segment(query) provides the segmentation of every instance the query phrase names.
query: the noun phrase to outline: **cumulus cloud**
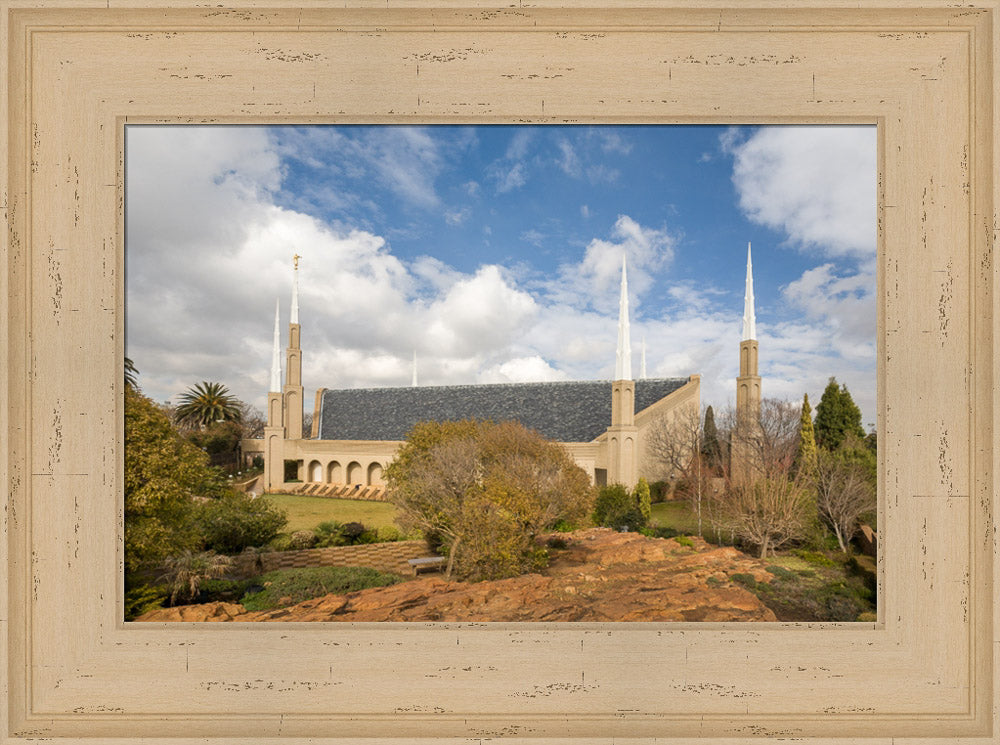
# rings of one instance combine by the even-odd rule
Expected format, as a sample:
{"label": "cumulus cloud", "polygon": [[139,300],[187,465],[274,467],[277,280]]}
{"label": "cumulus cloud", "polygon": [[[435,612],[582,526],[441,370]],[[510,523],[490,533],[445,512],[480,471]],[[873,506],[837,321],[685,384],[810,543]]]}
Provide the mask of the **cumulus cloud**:
{"label": "cumulus cloud", "polygon": [[587,244],[581,262],[561,265],[558,279],[547,284],[551,301],[578,308],[592,307],[606,313],[618,308],[618,295],[612,291],[620,281],[623,254],[627,259],[629,289],[634,303],[652,286],[652,274],[667,267],[673,259],[676,240],[667,230],[645,227],[627,215],[620,215],[612,227],[608,238],[594,238]]}
{"label": "cumulus cloud", "polygon": [[559,381],[568,379],[566,373],[556,369],[538,355],[527,357],[514,358],[484,370],[478,377],[478,383],[507,383]]}
{"label": "cumulus cloud", "polygon": [[[282,140],[256,128],[186,128],[128,129],[127,347],[140,370],[140,385],[158,401],[173,396],[202,379],[223,381],[240,397],[261,406],[268,382],[275,295],[280,296],[284,350],[293,254],[301,254],[299,285],[307,403],[316,387],[409,385],[413,351],[417,351],[420,384],[586,379],[613,375],[621,256],[627,255],[632,306],[634,370],[638,371],[639,339],[646,336],[651,376],[702,375],[703,402],[722,407],[733,397],[742,304],[718,288],[670,276],[680,241],[668,226],[652,226],[624,213],[611,225],[592,216],[574,257],[544,279],[529,268],[486,264],[464,271],[433,256],[402,259],[393,252],[394,233],[367,224],[326,221],[279,199],[291,148],[306,160],[325,147],[356,156],[354,164],[338,160],[338,167],[372,173],[378,154],[394,152],[377,177],[411,173],[395,187],[413,208],[450,212],[434,189],[434,173],[449,155],[422,130],[383,132],[381,138]],[[818,396],[831,373],[860,393],[873,367],[873,263],[851,253],[857,266],[845,268],[831,247],[829,260],[805,271],[781,290],[787,320],[758,319],[766,394],[799,398],[804,387]],[[502,164],[509,174],[530,157],[531,137],[513,137]],[[593,149],[623,149],[628,144],[584,134]],[[655,279],[660,309],[643,313]],[[541,232],[528,229],[520,237],[536,245],[544,241]],[[729,144],[734,154],[754,138]],[[466,180],[463,192],[474,194],[477,182]],[[741,296],[742,275],[733,282]]]}
{"label": "cumulus cloud", "polygon": [[741,139],[739,130],[729,129],[721,142],[723,149],[732,155],[734,162],[732,179],[738,193],[741,207],[752,221],[787,234],[791,243],[831,256],[865,257],[874,254],[876,231],[876,140],[874,127],[810,126],[761,127],[746,139]]}

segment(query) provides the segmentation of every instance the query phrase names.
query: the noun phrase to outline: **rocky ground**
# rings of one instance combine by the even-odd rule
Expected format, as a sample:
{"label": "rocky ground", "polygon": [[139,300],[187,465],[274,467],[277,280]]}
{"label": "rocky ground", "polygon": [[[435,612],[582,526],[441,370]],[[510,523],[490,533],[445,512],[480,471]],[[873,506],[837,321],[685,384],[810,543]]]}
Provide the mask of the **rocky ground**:
{"label": "rocky ground", "polygon": [[752,575],[757,581],[770,582],[772,577],[763,563],[733,548],[711,546],[700,539],[691,537],[692,547],[671,539],[659,539],[598,528],[557,535],[566,548],[552,548],[550,565],[542,572],[504,580],[469,583],[445,580],[441,575],[428,575],[395,585],[340,595],[328,595],[280,609],[248,613],[241,605],[220,602],[160,609],[144,614],[138,621],[551,621],[775,621],[775,615],[753,594],[728,578],[735,574]]}

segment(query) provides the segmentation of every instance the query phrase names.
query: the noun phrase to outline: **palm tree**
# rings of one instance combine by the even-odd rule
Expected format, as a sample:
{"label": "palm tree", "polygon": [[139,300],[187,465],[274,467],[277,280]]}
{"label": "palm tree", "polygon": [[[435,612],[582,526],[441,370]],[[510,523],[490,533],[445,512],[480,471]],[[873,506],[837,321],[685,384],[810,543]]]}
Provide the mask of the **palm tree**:
{"label": "palm tree", "polygon": [[125,386],[134,390],[137,390],[137,379],[139,372],[130,358],[126,357],[124,359],[124,378]]}
{"label": "palm tree", "polygon": [[230,394],[227,387],[219,383],[204,381],[190,388],[178,397],[180,402],[175,411],[175,415],[178,421],[190,423],[202,427],[217,421],[241,421],[241,402]]}
{"label": "palm tree", "polygon": [[204,580],[222,577],[233,563],[229,556],[218,555],[213,552],[194,553],[188,550],[177,556],[169,557],[164,563],[164,569],[158,580],[166,583],[170,592],[169,602],[173,605],[180,599],[190,602],[196,597],[199,587]]}

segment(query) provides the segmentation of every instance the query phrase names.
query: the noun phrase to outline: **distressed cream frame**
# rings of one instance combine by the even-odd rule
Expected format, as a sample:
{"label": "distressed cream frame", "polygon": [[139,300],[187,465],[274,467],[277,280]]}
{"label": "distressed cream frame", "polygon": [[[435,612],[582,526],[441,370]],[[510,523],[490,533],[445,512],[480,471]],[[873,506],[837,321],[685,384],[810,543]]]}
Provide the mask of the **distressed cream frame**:
{"label": "distressed cream frame", "polygon": [[[762,0],[754,10],[738,3],[637,0],[628,8],[581,0],[498,7],[475,0],[271,3],[280,9],[242,0],[207,9],[185,0],[0,0],[4,270],[3,478],[6,488],[0,561],[7,567],[0,602],[3,689],[0,741],[100,742],[119,737],[150,743],[287,741],[334,742],[435,740],[537,742],[745,742],[753,738],[802,738],[813,743],[990,743],[1000,736],[997,703],[998,638],[996,385],[997,279],[997,0],[964,3]],[[882,555],[879,622],[872,624],[123,624],[121,611],[123,246],[122,133],[128,122],[865,122],[879,125],[878,369]]]}

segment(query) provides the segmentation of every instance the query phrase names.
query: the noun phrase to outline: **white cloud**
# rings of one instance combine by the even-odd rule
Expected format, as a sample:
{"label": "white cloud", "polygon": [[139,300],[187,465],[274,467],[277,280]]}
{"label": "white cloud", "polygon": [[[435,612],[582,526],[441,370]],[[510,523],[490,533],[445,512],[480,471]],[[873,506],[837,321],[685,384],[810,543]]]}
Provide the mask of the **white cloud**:
{"label": "white cloud", "polygon": [[557,142],[557,146],[560,152],[560,156],[557,160],[557,164],[562,171],[569,176],[577,178],[581,175],[581,166],[580,159],[572,145],[566,138],[560,138]]}
{"label": "white cloud", "polygon": [[498,165],[491,169],[490,174],[496,184],[496,189],[497,193],[505,193],[524,186],[527,182],[527,170],[525,164],[521,162],[504,165]]}
{"label": "white cloud", "polygon": [[610,239],[594,238],[589,242],[579,263],[562,265],[558,279],[547,284],[552,300],[579,308],[591,306],[606,312],[616,309],[618,304],[618,294],[612,291],[620,281],[623,254],[627,257],[628,277],[630,294],[636,301],[652,286],[652,273],[668,267],[674,256],[675,238],[664,229],[654,229],[643,226],[627,215],[620,215],[611,230]]}
{"label": "white cloud", "polygon": [[568,376],[563,372],[554,368],[538,355],[527,357],[521,357],[508,360],[485,370],[478,376],[478,383],[501,383],[542,382],[568,380]]}
{"label": "white cloud", "polygon": [[740,207],[752,221],[786,233],[793,244],[831,256],[867,257],[874,255],[876,231],[876,140],[874,127],[812,126],[763,127],[741,142],[738,130],[730,129],[721,137],[721,146],[734,157],[733,182],[739,195]]}
{"label": "white cloud", "polygon": [[535,246],[541,248],[543,244],[545,237],[541,232],[535,229],[531,229],[522,233],[520,239]]}
{"label": "white cloud", "polygon": [[453,226],[457,226],[466,222],[471,215],[471,209],[467,207],[459,209],[445,211],[444,217],[447,224]]}
{"label": "white cloud", "polygon": [[[330,225],[273,202],[283,174],[278,150],[259,129],[163,128],[156,135],[129,128],[128,351],[140,369],[140,385],[157,400],[167,399],[202,379],[223,381],[238,396],[261,406],[268,381],[275,294],[280,295],[284,350],[293,253],[299,253],[304,379],[308,407],[315,387],[409,385],[413,350],[418,350],[420,384],[605,378],[613,375],[621,256],[627,254],[632,302],[634,370],[638,371],[639,339],[646,335],[651,376],[702,375],[702,399],[721,410],[734,395],[742,302],[723,307],[721,290],[669,277],[679,240],[665,227],[650,227],[627,215],[596,229],[577,257],[543,280],[523,269],[484,265],[465,273],[429,255],[403,262],[384,235],[344,225]],[[867,416],[875,404],[862,392],[871,388],[874,331],[871,260],[852,273],[832,261],[808,270],[782,290],[788,318],[777,324],[759,319],[765,394],[800,398],[803,390],[818,398],[829,374],[848,384]],[[418,132],[403,135],[392,147],[412,154],[413,163],[436,161]],[[656,293],[673,301],[659,318],[639,311],[656,278]],[[529,139],[512,142],[510,152],[526,155]],[[415,194],[434,182],[410,179]],[[522,239],[542,242],[542,234],[528,230]],[[372,153],[391,146],[367,144]]]}

